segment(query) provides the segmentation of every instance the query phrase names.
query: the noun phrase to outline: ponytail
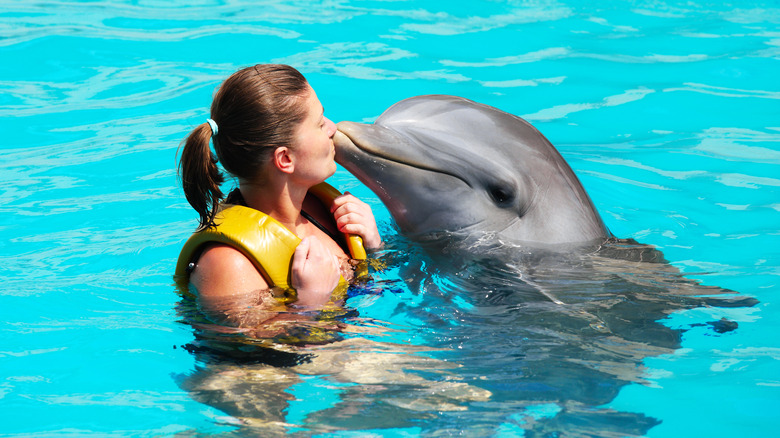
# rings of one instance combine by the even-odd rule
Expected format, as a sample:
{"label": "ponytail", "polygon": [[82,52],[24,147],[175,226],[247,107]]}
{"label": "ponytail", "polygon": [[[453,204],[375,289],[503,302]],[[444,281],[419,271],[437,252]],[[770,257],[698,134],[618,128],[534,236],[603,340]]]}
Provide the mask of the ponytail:
{"label": "ponytail", "polygon": [[224,177],[217,166],[217,159],[211,151],[209,144],[212,133],[211,127],[206,123],[202,123],[193,129],[189,136],[185,139],[179,163],[179,174],[186,199],[199,215],[199,230],[215,226],[214,219],[219,205],[224,195],[220,187],[224,181]]}

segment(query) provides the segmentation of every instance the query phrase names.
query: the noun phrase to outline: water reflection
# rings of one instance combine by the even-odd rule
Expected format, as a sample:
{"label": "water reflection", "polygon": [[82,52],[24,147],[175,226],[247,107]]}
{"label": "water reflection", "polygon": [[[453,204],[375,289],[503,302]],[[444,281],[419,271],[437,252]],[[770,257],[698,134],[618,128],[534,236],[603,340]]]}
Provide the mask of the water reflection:
{"label": "water reflection", "polygon": [[[321,432],[337,429],[365,429],[367,418],[373,418],[373,426],[397,427],[422,418],[431,418],[438,412],[466,409],[464,402],[487,401],[491,395],[488,391],[464,382],[452,371],[460,365],[431,357],[433,348],[372,339],[397,329],[357,317],[354,311],[311,313],[282,313],[282,320],[267,324],[267,315],[248,310],[241,325],[250,326],[252,317],[263,321],[260,329],[237,329],[206,321],[191,301],[183,300],[178,311],[194,327],[196,339],[186,347],[198,360],[198,367],[188,375],[179,376],[179,384],[196,400],[221,410],[239,420],[243,431],[261,436],[280,436],[299,428]],[[331,405],[308,411],[299,424],[290,423],[290,413],[296,400],[295,387],[305,386],[313,377],[322,380],[326,392],[339,388]],[[310,390],[302,396],[306,406],[318,406],[318,393]]]}

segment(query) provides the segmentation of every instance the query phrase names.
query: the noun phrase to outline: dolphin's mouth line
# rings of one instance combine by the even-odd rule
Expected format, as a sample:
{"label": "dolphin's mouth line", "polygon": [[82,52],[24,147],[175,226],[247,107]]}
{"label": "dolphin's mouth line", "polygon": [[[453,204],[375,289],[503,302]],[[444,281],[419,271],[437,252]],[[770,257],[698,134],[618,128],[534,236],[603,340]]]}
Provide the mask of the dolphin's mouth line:
{"label": "dolphin's mouth line", "polygon": [[459,180],[466,184],[469,188],[473,188],[472,184],[467,181],[455,173],[409,160],[401,160],[390,155],[380,151],[370,150],[364,147],[347,133],[340,130],[338,132],[346,136],[355,147],[367,155],[385,160],[391,162],[425,171],[446,175],[450,176]]}

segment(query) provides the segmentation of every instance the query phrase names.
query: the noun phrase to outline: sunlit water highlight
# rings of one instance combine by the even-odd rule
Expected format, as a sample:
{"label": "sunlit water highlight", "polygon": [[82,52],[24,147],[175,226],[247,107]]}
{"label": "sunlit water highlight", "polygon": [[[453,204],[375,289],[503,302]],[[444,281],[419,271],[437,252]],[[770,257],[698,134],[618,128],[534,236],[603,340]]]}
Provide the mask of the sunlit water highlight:
{"label": "sunlit water highlight", "polygon": [[[772,436],[780,404],[780,342],[776,293],[780,266],[780,86],[780,11],[774,2],[623,2],[601,6],[575,1],[387,2],[87,1],[79,2],[0,2],[0,130],[2,134],[1,253],[0,435],[301,434],[412,436],[420,435],[517,436]],[[664,270],[639,272],[605,260],[579,262],[554,260],[534,279],[577,304],[563,311],[533,295],[537,289],[517,285],[524,260],[509,266],[432,259],[396,233],[387,213],[375,197],[342,169],[331,181],[371,202],[390,244],[372,291],[348,299],[343,340],[293,351],[274,367],[255,363],[214,363],[182,347],[193,344],[193,328],[184,322],[171,276],[179,248],[196,223],[175,179],[175,149],[191,127],[205,119],[213,88],[236,68],[259,62],[288,62],[306,73],[333,120],[371,121],[395,101],[418,94],[455,94],[525,117],[554,143],[576,171],[614,235],[657,246],[684,278]],[[753,307],[691,306],[676,293],[687,287],[687,277],[758,299]],[[630,313],[632,304],[647,314]]]}

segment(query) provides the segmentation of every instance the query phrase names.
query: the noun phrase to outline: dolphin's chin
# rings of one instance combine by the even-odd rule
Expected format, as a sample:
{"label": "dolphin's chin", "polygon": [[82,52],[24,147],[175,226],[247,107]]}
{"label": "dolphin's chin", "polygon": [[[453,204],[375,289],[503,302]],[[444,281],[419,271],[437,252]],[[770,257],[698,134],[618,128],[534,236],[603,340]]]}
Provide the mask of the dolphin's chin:
{"label": "dolphin's chin", "polygon": [[344,160],[346,156],[353,154],[357,147],[348,136],[341,131],[337,130],[333,138],[335,150],[335,161],[339,164],[346,167],[347,160]]}
{"label": "dolphin's chin", "polygon": [[381,198],[383,202],[387,202],[387,194],[384,190],[381,178],[377,178],[376,173],[370,170],[382,165],[379,161],[384,161],[360,148],[352,139],[341,131],[337,131],[333,138],[336,151],[335,156],[335,161],[355,176],[371,190]]}

